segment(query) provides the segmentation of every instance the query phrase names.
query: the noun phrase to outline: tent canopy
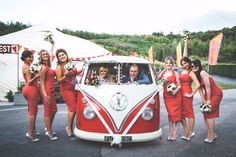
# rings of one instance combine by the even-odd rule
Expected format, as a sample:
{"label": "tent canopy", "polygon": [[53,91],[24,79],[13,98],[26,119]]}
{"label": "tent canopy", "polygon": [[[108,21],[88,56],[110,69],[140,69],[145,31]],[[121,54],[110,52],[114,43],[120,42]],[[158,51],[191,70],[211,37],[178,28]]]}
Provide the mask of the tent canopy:
{"label": "tent canopy", "polygon": [[[54,46],[54,54],[57,49],[62,48],[66,50],[70,58],[74,60],[86,60],[92,58],[107,55],[111,53],[102,47],[94,43],[84,39],[77,37],[65,34],[58,31],[54,28],[48,26],[44,24],[40,25],[34,26],[23,30],[5,35],[0,37],[0,44],[16,44],[20,47],[18,55],[10,54],[0,54],[0,71],[5,73],[0,75],[0,100],[5,100],[4,97],[9,90],[16,91],[17,87],[17,82],[23,80],[22,72],[21,71],[21,67],[23,63],[20,59],[22,52],[26,49],[31,50],[35,52],[35,58],[34,62],[39,61],[37,60],[38,52],[43,49],[50,51],[52,47],[50,41],[45,40],[45,38],[51,36],[55,43]],[[55,68],[56,59],[54,59],[53,64]]]}
{"label": "tent canopy", "polygon": [[52,44],[48,41],[45,40],[46,37],[51,36],[55,43],[54,48],[54,50],[61,48],[65,49],[68,53],[69,57],[79,60],[89,59],[95,57],[106,55],[110,53],[109,51],[98,45],[94,43],[84,39],[77,37],[69,35],[67,35],[56,30],[56,29],[43,24],[35,26],[34,26],[17,32],[6,35],[0,37],[0,44],[17,44],[24,47],[34,51],[38,52],[42,49],[45,49],[49,51],[51,50]]}

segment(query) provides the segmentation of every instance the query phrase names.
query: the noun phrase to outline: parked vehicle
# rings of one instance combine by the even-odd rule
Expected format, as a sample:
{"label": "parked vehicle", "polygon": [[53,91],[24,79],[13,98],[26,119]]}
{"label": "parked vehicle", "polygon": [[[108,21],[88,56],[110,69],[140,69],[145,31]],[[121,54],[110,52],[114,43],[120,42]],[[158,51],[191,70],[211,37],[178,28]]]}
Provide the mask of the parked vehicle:
{"label": "parked vehicle", "polygon": [[[162,131],[160,127],[160,110],[159,89],[156,83],[152,67],[149,61],[140,58],[123,56],[108,56],[104,57],[100,57],[89,60],[85,63],[83,76],[76,86],[76,90],[78,90],[77,112],[76,119],[76,125],[74,132],[76,136],[82,139],[94,141],[111,142],[111,145],[114,144],[149,141],[157,138],[162,135]],[[144,73],[148,76],[149,84],[126,83],[122,83],[122,79],[129,74],[129,68],[134,63],[139,66],[139,71]],[[98,73],[100,66],[108,67],[109,71],[109,78],[113,78],[108,82],[99,82]]]}

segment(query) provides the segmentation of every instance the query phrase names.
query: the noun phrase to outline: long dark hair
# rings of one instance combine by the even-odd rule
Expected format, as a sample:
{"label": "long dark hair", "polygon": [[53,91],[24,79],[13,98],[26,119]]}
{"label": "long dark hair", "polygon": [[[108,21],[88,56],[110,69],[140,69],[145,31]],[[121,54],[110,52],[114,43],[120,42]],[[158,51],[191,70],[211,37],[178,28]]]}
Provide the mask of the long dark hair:
{"label": "long dark hair", "polygon": [[199,59],[194,59],[196,60],[193,60],[191,65],[197,67],[198,67],[198,71],[195,71],[195,73],[199,82],[201,82],[201,78],[200,73],[202,71],[202,67],[201,62]]}
{"label": "long dark hair", "polygon": [[21,56],[21,60],[24,61],[25,61],[27,57],[31,57],[32,53],[33,55],[32,51],[24,51]]}
{"label": "long dark hair", "polygon": [[189,64],[189,68],[191,69],[191,65],[192,61],[187,57],[186,56],[182,58],[181,58],[180,62],[181,66],[183,66],[182,62],[184,61],[184,62]]}

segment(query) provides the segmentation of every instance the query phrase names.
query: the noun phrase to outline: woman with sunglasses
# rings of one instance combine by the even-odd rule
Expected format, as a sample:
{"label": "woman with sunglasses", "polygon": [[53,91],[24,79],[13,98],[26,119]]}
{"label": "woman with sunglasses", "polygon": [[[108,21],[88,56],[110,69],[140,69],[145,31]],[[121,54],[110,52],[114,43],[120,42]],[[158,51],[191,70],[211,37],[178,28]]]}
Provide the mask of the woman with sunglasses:
{"label": "woman with sunglasses", "polygon": [[31,51],[24,51],[22,54],[21,59],[24,63],[22,67],[22,73],[25,81],[25,85],[22,92],[23,95],[28,102],[28,132],[26,133],[26,137],[30,139],[33,142],[38,142],[39,140],[40,139],[36,138],[36,125],[35,127],[37,113],[38,111],[38,89],[37,78],[39,78],[39,74],[37,73],[31,73],[30,70],[30,66],[34,59],[33,54]]}
{"label": "woman with sunglasses", "polygon": [[[195,122],[194,112],[193,107],[193,97],[195,93],[196,93],[200,86],[200,84],[195,74],[191,69],[191,60],[187,57],[183,57],[180,61],[180,63],[182,67],[183,70],[180,75],[180,80],[182,96],[182,107],[181,116],[182,118],[181,123],[183,127],[184,131],[184,136],[180,137],[185,140],[190,140],[195,134],[193,131],[194,126]],[[193,90],[192,89],[191,84],[192,86],[192,82],[194,82],[195,86]]]}
{"label": "woman with sunglasses", "polygon": [[[181,110],[182,98],[180,90],[181,88],[179,80],[179,76],[178,73],[173,70],[174,63],[174,58],[172,57],[166,57],[165,60],[165,69],[157,76],[157,80],[164,79],[167,81],[163,84],[164,91],[163,89],[163,95],[164,103],[166,107],[168,113],[169,127],[169,131],[167,139],[172,141],[176,140],[178,135],[179,123],[181,120]],[[174,84],[176,88],[172,91],[170,93],[167,89],[169,84]]]}
{"label": "woman with sunglasses", "polygon": [[211,112],[204,112],[204,120],[207,131],[207,138],[203,140],[207,143],[212,143],[217,137],[216,133],[215,132],[215,118],[218,118],[219,116],[219,111],[220,103],[222,99],[223,95],[221,88],[215,83],[213,79],[206,71],[202,69],[201,61],[198,59],[196,59],[192,61],[192,70],[196,75],[201,85],[199,92],[202,99],[202,103],[211,105]]}

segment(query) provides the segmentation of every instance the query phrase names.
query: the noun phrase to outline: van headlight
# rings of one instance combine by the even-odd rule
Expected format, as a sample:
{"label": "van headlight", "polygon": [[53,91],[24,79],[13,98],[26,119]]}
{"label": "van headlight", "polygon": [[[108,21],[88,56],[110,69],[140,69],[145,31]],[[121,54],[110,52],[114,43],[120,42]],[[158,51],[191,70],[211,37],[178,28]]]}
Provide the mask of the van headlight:
{"label": "van headlight", "polygon": [[146,107],[141,116],[142,116],[143,119],[147,121],[151,120],[153,117],[153,111],[150,107]]}
{"label": "van headlight", "polygon": [[155,104],[155,99],[153,97],[152,100],[151,99],[150,104],[153,104],[151,105]]}
{"label": "van headlight", "polygon": [[83,114],[86,119],[90,120],[94,119],[95,115],[96,115],[92,108],[90,106],[86,106],[83,111]]}

